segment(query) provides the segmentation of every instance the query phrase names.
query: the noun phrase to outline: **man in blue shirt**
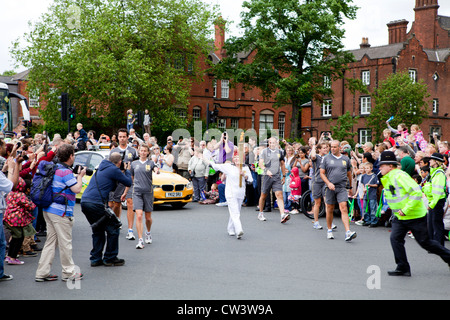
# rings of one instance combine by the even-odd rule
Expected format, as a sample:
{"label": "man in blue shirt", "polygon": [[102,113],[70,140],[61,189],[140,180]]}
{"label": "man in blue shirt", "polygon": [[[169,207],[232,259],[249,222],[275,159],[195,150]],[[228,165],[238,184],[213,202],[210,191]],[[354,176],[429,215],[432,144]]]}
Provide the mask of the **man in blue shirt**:
{"label": "man in blue shirt", "polygon": [[53,180],[52,187],[54,195],[60,193],[66,200],[64,204],[53,202],[49,207],[43,209],[44,218],[47,225],[47,237],[39,262],[35,277],[36,282],[40,282],[57,280],[57,276],[50,273],[56,249],[59,246],[60,259],[62,268],[62,281],[82,280],[82,273],[76,273],[75,265],[72,256],[72,239],[73,217],[73,208],[75,204],[75,195],[81,191],[82,187],[82,179],[86,172],[85,168],[75,177],[71,168],[74,162],[75,157],[73,145],[68,144],[64,144],[59,147],[57,155],[59,160]]}
{"label": "man in blue shirt", "polygon": [[[118,152],[112,152],[108,159],[101,162],[97,170],[83,194],[81,201],[81,208],[89,223],[93,225],[99,221],[104,215],[105,206],[104,201],[108,200],[109,193],[116,188],[118,182],[129,188],[132,184],[131,173],[127,170],[121,171],[122,155]],[[103,219],[93,231],[93,247],[90,258],[92,267],[103,265],[110,266],[120,266],[124,264],[124,260],[118,258],[120,230],[115,219]],[[102,253],[106,243],[106,251]]]}

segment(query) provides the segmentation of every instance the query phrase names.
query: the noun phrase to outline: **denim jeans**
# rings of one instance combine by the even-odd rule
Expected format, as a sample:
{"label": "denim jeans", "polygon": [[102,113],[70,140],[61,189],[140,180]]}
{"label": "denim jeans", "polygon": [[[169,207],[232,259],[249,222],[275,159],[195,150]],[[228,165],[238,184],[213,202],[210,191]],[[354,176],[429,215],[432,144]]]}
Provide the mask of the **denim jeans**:
{"label": "denim jeans", "polygon": [[6,241],[3,224],[3,212],[4,211],[0,210],[0,220],[2,223],[0,227],[0,278],[3,277],[4,273],[4,263],[6,248]]}
{"label": "denim jeans", "polygon": [[[91,255],[90,259],[92,263],[102,261],[109,262],[117,258],[119,247],[119,242],[120,228],[112,221],[107,219],[94,230],[93,229],[92,240],[93,247],[90,253]],[[82,211],[91,225],[99,220],[104,214],[104,205],[90,202],[82,202],[81,205]],[[103,253],[106,243],[106,248],[103,255]]]}
{"label": "denim jeans", "polygon": [[288,199],[289,195],[290,195],[290,191],[286,191],[288,192],[283,192],[284,208],[286,210],[290,210],[292,205],[291,202],[292,201]]}
{"label": "denim jeans", "polygon": [[218,185],[219,199],[219,203],[227,202],[225,195],[225,184],[223,183]]}
{"label": "denim jeans", "polygon": [[378,222],[378,218],[376,217],[377,207],[378,209],[378,204],[377,200],[370,200],[364,199],[363,204],[363,206],[364,222],[370,224],[377,224]]}
{"label": "denim jeans", "polygon": [[201,199],[201,191],[205,191],[206,187],[206,180],[203,176],[201,177],[193,177],[192,180],[193,185],[194,189],[194,196],[193,200],[195,201],[199,201],[204,199]]}

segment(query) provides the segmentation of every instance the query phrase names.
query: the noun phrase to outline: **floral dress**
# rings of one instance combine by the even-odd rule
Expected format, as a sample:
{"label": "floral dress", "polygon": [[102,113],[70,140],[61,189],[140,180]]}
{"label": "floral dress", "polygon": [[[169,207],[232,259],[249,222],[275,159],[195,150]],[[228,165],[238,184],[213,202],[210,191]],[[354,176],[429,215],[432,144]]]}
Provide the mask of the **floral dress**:
{"label": "floral dress", "polygon": [[3,220],[5,227],[12,231],[11,232],[13,237],[24,237],[36,234],[36,232],[32,226],[32,222],[34,219],[32,213],[36,206],[23,191],[25,190],[25,181],[21,178],[19,178],[19,183],[17,187],[7,195],[6,200],[7,207],[5,211]]}

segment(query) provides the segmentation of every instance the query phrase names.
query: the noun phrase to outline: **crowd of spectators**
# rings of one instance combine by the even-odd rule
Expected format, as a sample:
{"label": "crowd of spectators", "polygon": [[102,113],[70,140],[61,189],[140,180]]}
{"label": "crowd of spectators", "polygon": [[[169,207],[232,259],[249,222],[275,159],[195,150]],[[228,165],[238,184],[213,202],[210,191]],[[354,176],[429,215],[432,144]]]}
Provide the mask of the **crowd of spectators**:
{"label": "crowd of spectators", "polygon": [[[19,177],[10,193],[3,193],[4,209],[5,213],[3,217],[5,237],[8,244],[4,263],[13,264],[22,264],[19,255],[36,256],[39,248],[40,237],[45,236],[46,232],[42,211],[27,200],[27,194],[33,177],[40,162],[56,160],[58,148],[63,144],[72,144],[76,150],[87,150],[97,145],[109,145],[111,149],[118,146],[117,135],[99,134],[92,130],[86,131],[80,122],[75,132],[63,136],[56,134],[50,138],[45,132],[29,136],[23,131],[17,134],[9,132],[0,133],[0,140],[3,152],[0,156],[0,169],[6,177],[11,176],[17,168],[13,161],[20,162]],[[359,143],[353,149],[348,141],[340,141],[341,152],[351,160],[351,174],[353,181],[349,181],[352,190],[349,202],[351,219],[358,225],[371,227],[388,226],[391,216],[389,208],[383,200],[383,189],[380,181],[378,163],[382,152],[388,150],[395,153],[401,168],[423,186],[430,174],[430,158],[438,154],[442,156],[441,166],[448,180],[450,173],[448,166],[449,142],[440,140],[435,134],[427,141],[418,125],[413,125],[408,129],[403,123],[393,129],[387,121],[387,126],[383,133],[383,141]],[[210,167],[210,162],[223,163],[232,159],[233,155],[238,154],[238,145],[222,134],[221,138],[208,141],[199,141],[194,138],[184,138],[174,141],[172,136],[167,136],[162,142],[147,132],[140,137],[130,125],[129,132],[129,146],[138,149],[141,144],[149,145],[151,159],[163,170],[177,173],[191,181],[194,188],[193,202],[223,206],[227,205],[225,193],[226,176]],[[314,171],[311,153],[320,144],[329,144],[333,139],[331,134],[322,134],[319,139],[310,138],[307,144],[296,142],[290,143],[283,139],[277,141],[277,147],[283,155],[280,160],[284,161],[283,184],[283,209],[286,213],[297,214],[302,210],[294,200],[290,186],[295,171],[295,178],[299,177],[301,184],[295,191],[295,195],[303,194],[312,188]],[[244,162],[251,169],[252,182],[247,185],[244,206],[254,206],[258,210],[263,172],[260,167],[259,158],[263,150],[268,147],[267,140],[261,141],[251,138],[244,143]],[[264,213],[277,207],[276,197],[272,195],[265,199]],[[20,242],[14,241],[14,234],[20,228]],[[15,217],[20,210],[20,218]]]}

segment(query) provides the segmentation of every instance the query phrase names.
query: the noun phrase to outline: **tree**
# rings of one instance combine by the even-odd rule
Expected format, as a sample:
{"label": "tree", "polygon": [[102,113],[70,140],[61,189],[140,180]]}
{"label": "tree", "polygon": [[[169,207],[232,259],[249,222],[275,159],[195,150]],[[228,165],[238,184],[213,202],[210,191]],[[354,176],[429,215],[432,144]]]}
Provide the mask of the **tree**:
{"label": "tree", "polygon": [[427,86],[421,78],[418,82],[411,79],[408,71],[390,74],[385,80],[381,81],[378,88],[371,94],[375,101],[375,105],[367,119],[367,125],[372,131],[374,141],[379,141],[382,137],[382,132],[386,127],[386,121],[392,116],[395,118],[389,124],[394,127],[401,123],[405,123],[409,127],[413,124],[418,124],[422,123],[423,119],[428,117],[429,112],[427,99],[429,95],[427,91]]}
{"label": "tree", "polygon": [[[348,110],[346,113],[338,117],[336,121],[336,125],[330,127],[332,134],[333,139],[341,141],[345,140],[349,138],[348,142],[352,145],[355,143],[353,139],[357,132],[352,132],[353,126],[357,123],[359,118],[359,116],[353,117]],[[330,119],[327,123],[330,124],[334,120]]]}
{"label": "tree", "polygon": [[187,109],[191,82],[199,79],[199,60],[209,51],[215,9],[199,0],[107,0],[57,0],[23,38],[30,46],[22,46],[19,38],[14,45],[12,51],[14,58],[30,69],[28,89],[39,91],[43,100],[48,100],[48,107],[40,111],[48,131],[63,130],[68,126],[58,120],[57,95],[66,91],[77,110],[77,121],[91,123],[91,127],[99,126],[111,130],[124,127],[126,110],[131,108],[134,112],[148,108],[155,126],[162,125],[162,131],[185,126],[185,121],[177,116],[176,108]]}
{"label": "tree", "polygon": [[[239,25],[244,31],[242,37],[232,37],[226,41],[225,48],[228,56],[219,64],[215,65],[214,72],[218,78],[232,80],[232,84],[243,83],[245,89],[259,88],[266,99],[275,98],[275,106],[292,104],[292,117],[291,138],[298,137],[298,124],[301,105],[316,96],[333,94],[329,86],[324,85],[324,81],[331,81],[342,77],[347,64],[354,59],[353,55],[343,50],[342,40],[345,31],[341,29],[344,17],[351,19],[355,19],[357,7],[351,5],[352,0],[250,0],[243,3],[244,10],[241,14],[241,21]],[[253,61],[242,61],[238,58],[248,52],[255,52]]]}

